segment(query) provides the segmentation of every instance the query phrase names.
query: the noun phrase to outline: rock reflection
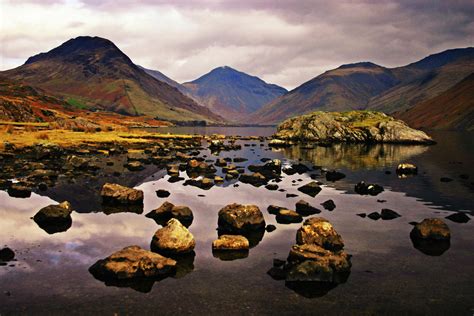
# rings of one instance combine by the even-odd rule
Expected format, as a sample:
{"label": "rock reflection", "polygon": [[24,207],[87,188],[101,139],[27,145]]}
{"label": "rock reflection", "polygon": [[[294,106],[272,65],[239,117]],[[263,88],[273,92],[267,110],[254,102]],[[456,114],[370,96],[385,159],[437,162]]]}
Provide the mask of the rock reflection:
{"label": "rock reflection", "polygon": [[54,223],[53,222],[49,222],[39,221],[35,220],[36,224],[47,233],[49,234],[53,234],[67,231],[72,225],[72,220],[70,217],[61,221],[58,221]]}
{"label": "rock reflection", "polygon": [[143,205],[102,205],[102,209],[101,209],[104,214],[108,215],[120,213],[129,213],[142,214],[143,212]]}
{"label": "rock reflection", "polygon": [[193,272],[194,268],[194,260],[196,255],[194,251],[192,251],[192,252],[180,255],[169,256],[173,259],[176,260],[176,270],[173,276],[174,278],[179,279],[184,277],[189,274]]}
{"label": "rock reflection", "polygon": [[329,147],[315,146],[317,147],[309,149],[306,147],[294,146],[282,149],[282,151],[286,157],[295,160],[302,159],[317,165],[329,166],[332,168],[343,168],[351,170],[357,170],[366,168],[385,167],[421,154],[428,150],[428,146],[412,145],[377,144],[334,144]]}
{"label": "rock reflection", "polygon": [[217,250],[213,249],[212,252],[213,256],[223,261],[230,261],[247,258],[249,254],[249,250]]}
{"label": "rock reflection", "polygon": [[440,256],[446,252],[450,247],[450,240],[432,240],[419,238],[413,231],[410,234],[410,238],[412,242],[414,248],[427,255],[432,256]]}

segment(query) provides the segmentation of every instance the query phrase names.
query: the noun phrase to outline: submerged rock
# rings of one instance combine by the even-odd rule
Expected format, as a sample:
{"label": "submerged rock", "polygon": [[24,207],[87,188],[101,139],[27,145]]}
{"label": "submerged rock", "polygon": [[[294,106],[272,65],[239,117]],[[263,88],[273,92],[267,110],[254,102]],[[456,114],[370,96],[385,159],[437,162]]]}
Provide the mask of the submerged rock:
{"label": "submerged rock", "polygon": [[[89,272],[96,278],[103,281],[107,284],[119,286],[129,286],[147,293],[151,288],[155,279],[167,276],[173,273],[176,265],[176,261],[162,256],[156,253],[142,249],[138,246],[130,246],[116,252],[104,259],[99,260],[89,268]],[[122,283],[119,281],[127,281],[133,279],[151,279],[151,282],[144,287],[142,286],[136,287],[134,283]]]}
{"label": "submerged rock", "polygon": [[134,189],[119,185],[119,184],[106,183],[102,188],[101,193],[102,200],[106,204],[128,205],[133,204],[143,204],[143,191]]}
{"label": "submerged rock", "polygon": [[276,215],[276,221],[281,224],[299,223],[303,220],[302,216],[298,213],[292,210],[284,209],[280,209]]}
{"label": "submerged rock", "polygon": [[396,218],[401,217],[401,215],[394,211],[389,209],[385,209],[385,208],[381,210],[381,216],[382,220],[391,220]]}
{"label": "submerged rock", "polygon": [[314,197],[322,190],[318,183],[314,181],[311,182],[298,188],[299,191],[311,196]]}
{"label": "submerged rock", "polygon": [[192,211],[189,207],[185,206],[177,206],[171,203],[166,201],[158,208],[146,214],[146,217],[154,219],[157,223],[164,226],[171,218],[175,218],[179,220],[184,226],[189,227],[192,223],[194,218]]}
{"label": "submerged rock", "polygon": [[460,212],[456,212],[458,213],[454,213],[446,217],[445,218],[457,223],[466,223],[471,220],[470,219],[468,215],[464,213]]}
{"label": "submerged rock", "polygon": [[174,255],[192,252],[195,246],[195,242],[194,237],[185,226],[183,226],[179,220],[173,218],[168,221],[166,226],[156,231],[151,243],[151,249],[156,252],[161,253],[168,255]]}
{"label": "submerged rock", "polygon": [[346,177],[346,176],[344,173],[336,171],[337,170],[330,170],[332,171],[327,171],[325,175],[326,176],[326,180],[329,181],[334,182],[342,179]]}
{"label": "submerged rock", "polygon": [[273,136],[283,144],[290,141],[313,142],[327,142],[331,143],[336,142],[399,143],[433,144],[435,141],[424,132],[417,130],[411,128],[403,122],[380,112],[368,111],[332,112],[319,112],[294,117],[286,120],[278,126],[277,133]]}
{"label": "submerged rock", "polygon": [[165,198],[170,196],[170,192],[166,190],[162,189],[160,189],[156,191],[156,193],[157,197],[161,198]]}
{"label": "submerged rock", "polygon": [[336,206],[333,200],[330,199],[320,204],[325,208],[325,209],[329,211],[333,211],[336,207]]}
{"label": "submerged rock", "polygon": [[226,206],[219,211],[218,216],[218,224],[219,230],[237,233],[246,232],[254,230],[263,230],[265,227],[265,221],[262,213],[259,208],[255,205],[244,205],[235,203]]}

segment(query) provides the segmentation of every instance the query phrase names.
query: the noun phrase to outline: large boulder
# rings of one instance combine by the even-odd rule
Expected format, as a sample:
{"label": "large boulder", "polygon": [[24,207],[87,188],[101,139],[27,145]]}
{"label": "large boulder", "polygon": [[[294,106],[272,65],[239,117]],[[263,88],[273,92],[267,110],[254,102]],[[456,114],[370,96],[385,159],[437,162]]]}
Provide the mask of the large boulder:
{"label": "large boulder", "polygon": [[114,253],[108,257],[100,260],[90,267],[89,270],[95,277],[102,280],[111,279],[116,279],[149,278],[158,277],[172,273],[176,265],[176,261],[162,256],[162,255],[149,251],[143,249],[138,246],[130,246]]}
{"label": "large boulder", "polygon": [[308,244],[312,244],[317,245],[325,249],[332,251],[337,251],[343,249],[344,245],[342,238],[336,231],[332,225],[329,221],[321,217],[313,217],[306,220],[305,221],[302,226],[297,232],[296,240],[298,245]]}
{"label": "large boulder", "polygon": [[368,111],[332,112],[319,112],[321,111],[294,117],[286,120],[278,126],[277,133],[273,136],[283,144],[290,141],[296,141],[320,143],[358,142],[371,143],[389,143],[432,144],[435,142],[425,132],[411,128],[403,122],[380,112]]}
{"label": "large boulder", "polygon": [[221,231],[225,231],[237,233],[248,232],[254,230],[263,230],[265,227],[265,221],[262,213],[259,208],[255,205],[244,205],[235,203],[226,206],[219,211],[218,216],[218,226]]}
{"label": "large boulder", "polygon": [[143,191],[130,188],[116,184],[111,183],[107,183],[102,187],[101,194],[102,199],[105,204],[127,205],[131,205],[135,204],[136,205],[143,204]]}
{"label": "large boulder", "polygon": [[71,206],[69,202],[65,201],[57,205],[50,205],[45,207],[40,210],[34,215],[33,220],[45,231],[50,234],[66,231],[70,228],[72,224],[72,220],[71,216],[72,210]]}
{"label": "large boulder", "polygon": [[448,226],[442,220],[434,218],[423,219],[422,223],[417,223],[409,235],[414,247],[426,255],[435,256],[440,256],[450,248],[450,231]]}
{"label": "large boulder", "polygon": [[151,243],[151,250],[168,255],[176,255],[188,253],[193,251],[195,246],[195,241],[194,237],[185,226],[181,224],[179,220],[173,218],[168,221],[166,226],[156,231]]}
{"label": "large boulder", "polygon": [[175,218],[179,220],[184,226],[189,227],[193,220],[193,212],[189,207],[185,206],[178,206],[166,201],[158,208],[149,212],[146,216],[147,217],[154,219],[157,223],[161,225],[165,225],[171,218]]}

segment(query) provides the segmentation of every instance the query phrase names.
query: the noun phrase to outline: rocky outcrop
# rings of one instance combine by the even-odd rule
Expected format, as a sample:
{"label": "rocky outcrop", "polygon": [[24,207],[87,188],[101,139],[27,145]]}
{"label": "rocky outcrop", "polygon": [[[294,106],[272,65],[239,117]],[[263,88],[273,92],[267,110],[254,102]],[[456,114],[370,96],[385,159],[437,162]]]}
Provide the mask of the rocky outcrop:
{"label": "rocky outcrop", "polygon": [[243,233],[255,230],[263,230],[265,227],[265,221],[262,213],[259,208],[255,205],[243,205],[235,203],[226,206],[219,211],[218,216],[218,224],[219,230],[227,232],[238,233]]}
{"label": "rocky outcrop", "polygon": [[138,246],[130,246],[114,253],[108,257],[98,261],[88,269],[97,279],[103,280],[114,279],[118,280],[138,278],[151,278],[160,277],[172,273],[176,265],[176,261],[162,256],[159,254],[149,251],[143,249]]}
{"label": "rocky outcrop", "polygon": [[119,185],[119,184],[106,183],[102,188],[101,193],[102,200],[105,204],[122,205],[138,205],[143,204],[143,191],[134,189]]}
{"label": "rocky outcrop", "polygon": [[186,206],[178,206],[166,201],[158,208],[150,212],[145,216],[155,220],[159,224],[164,226],[172,217],[180,221],[184,226],[189,227],[191,224],[194,218],[192,210]]}
{"label": "rocky outcrop", "polygon": [[288,119],[279,125],[277,132],[273,137],[279,141],[276,143],[285,143],[289,141],[298,141],[320,143],[356,142],[371,143],[395,143],[418,144],[432,144],[435,142],[425,132],[413,129],[400,120],[397,120],[383,113],[370,111],[353,111],[349,112],[317,112]]}
{"label": "rocky outcrop", "polygon": [[166,226],[156,231],[151,243],[151,250],[168,255],[176,255],[188,253],[193,251],[195,246],[195,241],[194,237],[185,226],[181,224],[179,220],[173,218],[168,221]]}

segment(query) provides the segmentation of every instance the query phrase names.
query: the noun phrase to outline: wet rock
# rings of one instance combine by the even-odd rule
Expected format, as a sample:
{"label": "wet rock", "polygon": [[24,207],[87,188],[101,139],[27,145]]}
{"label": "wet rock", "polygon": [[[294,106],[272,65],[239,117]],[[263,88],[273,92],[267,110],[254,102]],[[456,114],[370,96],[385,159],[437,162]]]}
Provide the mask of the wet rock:
{"label": "wet rock", "polygon": [[331,251],[337,251],[343,249],[344,245],[342,238],[336,231],[333,227],[331,223],[325,219],[321,217],[313,217],[306,220],[305,221],[302,226],[297,232],[296,240],[298,245],[308,244],[312,244],[317,245]]}
{"label": "wet rock", "polygon": [[214,186],[214,182],[212,179],[206,178],[203,178],[199,179],[189,179],[184,182],[184,185],[189,185],[197,187],[204,190],[208,190]]}
{"label": "wet rock", "polygon": [[300,174],[302,174],[310,171],[310,170],[306,165],[299,163],[297,164],[292,164],[291,166],[287,167],[282,170],[285,174],[289,175],[293,175],[297,173]]}
{"label": "wet rock", "polygon": [[248,161],[248,159],[241,157],[237,157],[233,159],[233,162],[238,163]]}
{"label": "wet rock", "polygon": [[365,218],[367,216],[366,213],[360,213],[356,214],[356,215],[362,218]]}
{"label": "wet rock", "polygon": [[221,184],[225,181],[224,180],[223,178],[219,176],[215,176],[214,179],[214,183],[217,184]]}
{"label": "wet rock", "polygon": [[435,256],[440,256],[450,248],[450,232],[449,228],[441,219],[429,218],[424,220],[420,223],[416,223],[410,234],[410,238],[414,247],[426,255]]}
{"label": "wet rock", "polygon": [[[129,286],[134,287],[132,283],[115,283],[122,280],[139,279],[149,279],[162,278],[173,273],[176,266],[176,261],[172,259],[164,257],[159,254],[149,251],[143,249],[138,246],[130,246],[116,252],[104,259],[99,260],[89,268],[89,272],[96,278],[103,281],[107,284],[119,286]],[[151,286],[146,286],[144,292],[148,292],[153,284],[151,280]],[[143,289],[143,287],[139,287],[135,289]]]}
{"label": "wet rock", "polygon": [[260,173],[256,172],[257,173],[249,174],[242,174],[239,178],[239,180],[243,183],[247,183],[257,187],[263,185],[267,183],[267,179]]}
{"label": "wet rock", "polygon": [[157,223],[164,226],[172,218],[178,219],[184,226],[189,227],[192,223],[194,218],[192,210],[186,206],[177,206],[171,203],[166,201],[158,208],[146,214],[146,217],[154,219]]}
{"label": "wet rock", "polygon": [[225,167],[227,165],[227,161],[225,159],[221,158],[219,159],[217,159],[215,163],[216,166],[221,167]]}
{"label": "wet rock", "polygon": [[68,156],[66,160],[67,164],[68,164],[75,169],[80,169],[84,170],[87,169],[89,163],[89,159],[72,155],[73,156]]}
{"label": "wet rock", "polygon": [[395,211],[388,209],[385,208],[381,210],[381,216],[382,220],[391,220],[402,216]]}
{"label": "wet rock", "polygon": [[130,188],[116,184],[111,183],[107,183],[102,187],[101,194],[102,199],[105,204],[120,205],[138,205],[143,204],[143,191]]}
{"label": "wet rock", "polygon": [[320,213],[322,211],[317,208],[313,206],[310,205],[307,201],[301,200],[296,203],[296,212],[302,215],[302,216],[306,216]]}
{"label": "wet rock", "polygon": [[325,175],[326,176],[326,180],[329,181],[334,182],[342,179],[346,177],[344,173],[336,171],[337,170],[330,170],[332,171],[327,171]]}
{"label": "wet rock", "polygon": [[220,235],[219,238],[213,241],[212,246],[213,250],[226,251],[239,251],[245,250],[243,251],[248,251],[250,246],[247,238],[243,236],[239,235]]}
{"label": "wet rock", "polygon": [[286,198],[291,198],[299,196],[297,194],[287,193],[286,196]]}
{"label": "wet rock", "polygon": [[421,223],[416,224],[412,231],[412,232],[417,238],[433,240],[450,240],[450,231],[448,226],[440,219],[433,218],[424,219]]}
{"label": "wet rock", "polygon": [[370,195],[375,196],[379,194],[384,191],[383,187],[377,184],[368,184],[363,181],[361,181],[355,185],[355,192],[361,195]]}
{"label": "wet rock", "polygon": [[291,142],[279,139],[272,139],[269,143],[268,145],[271,147],[291,147],[292,145],[292,143]]}
{"label": "wet rock", "polygon": [[179,220],[173,218],[168,221],[166,226],[156,231],[151,243],[151,249],[156,252],[168,255],[173,255],[187,253],[193,251],[195,246],[195,242],[194,237],[185,226],[183,226]]}
{"label": "wet rock", "polygon": [[9,196],[17,198],[29,198],[31,195],[31,189],[28,187],[20,183],[14,183],[10,185],[10,186],[7,190]]}
{"label": "wet rock", "polygon": [[298,188],[299,191],[311,196],[314,197],[322,190],[318,183],[314,181],[311,182]]}
{"label": "wet rock", "polygon": [[13,260],[15,257],[15,252],[11,249],[7,247],[0,250],[0,261],[7,262]]}
{"label": "wet rock", "polygon": [[399,175],[414,175],[418,173],[418,169],[417,166],[414,165],[409,163],[402,163],[397,166],[396,173]]}
{"label": "wet rock", "polygon": [[274,232],[272,231],[276,230],[276,226],[271,224],[270,224],[266,226],[265,230],[268,232]]}
{"label": "wet rock", "polygon": [[150,159],[148,155],[142,150],[132,150],[134,151],[129,151],[127,154],[127,160],[129,161],[148,162]]}
{"label": "wet rock", "polygon": [[140,171],[144,169],[145,168],[142,164],[141,162],[137,161],[132,161],[127,163],[126,162],[125,166],[128,170],[133,171]]}
{"label": "wet rock", "polygon": [[170,192],[166,190],[162,189],[160,189],[156,191],[156,193],[157,197],[161,198],[165,198],[170,196]]}
{"label": "wet rock", "polygon": [[325,208],[325,209],[329,211],[333,211],[336,207],[336,206],[333,200],[331,199],[330,199],[320,204]]}
{"label": "wet rock", "polygon": [[48,233],[52,234],[65,231],[71,227],[72,223],[71,212],[72,214],[72,208],[69,202],[65,201],[57,205],[50,205],[45,207],[40,210],[34,215],[33,220],[44,230]]}
{"label": "wet rock", "polygon": [[376,212],[371,212],[373,213],[370,213],[366,216],[369,218],[373,220],[379,220],[381,217],[380,213]]}
{"label": "wet rock", "polygon": [[292,210],[284,209],[280,209],[276,215],[276,221],[281,224],[300,223],[303,219],[301,215],[296,212]]}
{"label": "wet rock", "polygon": [[445,218],[457,223],[466,223],[471,220],[470,219],[468,215],[464,213],[460,212],[456,213],[454,213],[446,217]]}
{"label": "wet rock", "polygon": [[175,176],[171,176],[168,178],[168,182],[173,183],[180,182],[178,181],[182,181],[186,178],[182,177],[181,177],[174,175]]}
{"label": "wet rock", "polygon": [[218,224],[219,230],[227,232],[239,233],[246,232],[254,230],[263,230],[265,227],[265,221],[262,213],[259,208],[255,205],[244,205],[235,203],[226,206],[219,211],[218,216]]}
{"label": "wet rock", "polygon": [[278,190],[279,186],[276,184],[269,184],[265,186],[266,189],[271,191],[275,191]]}

